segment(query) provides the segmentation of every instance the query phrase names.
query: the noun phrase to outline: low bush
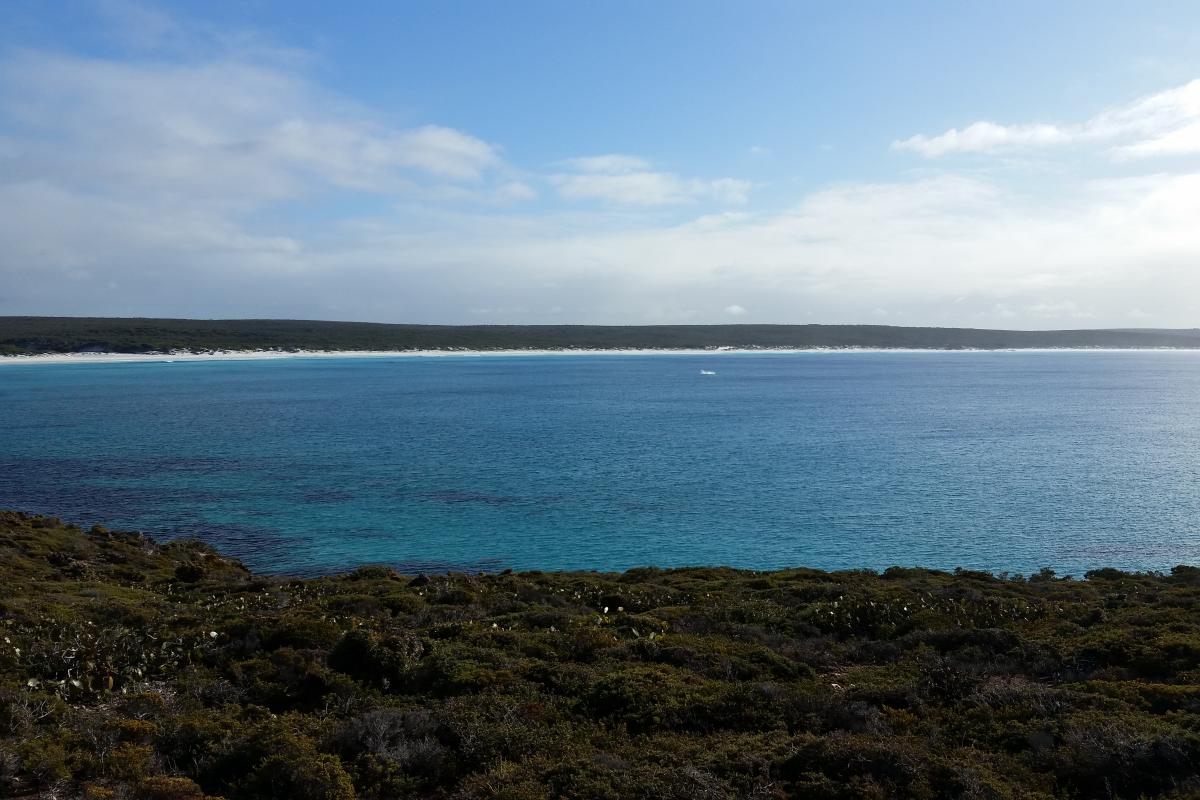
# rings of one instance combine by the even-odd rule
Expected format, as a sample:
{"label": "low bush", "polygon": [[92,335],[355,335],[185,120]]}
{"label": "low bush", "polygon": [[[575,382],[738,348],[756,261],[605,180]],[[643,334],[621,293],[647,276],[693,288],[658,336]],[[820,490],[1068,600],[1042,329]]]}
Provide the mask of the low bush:
{"label": "low bush", "polygon": [[403,576],[384,566],[307,580],[250,575],[241,565],[194,541],[158,545],[138,534],[74,528],[49,517],[0,513],[0,796],[127,800],[481,798],[612,800],[628,798],[993,798],[1165,798],[1200,797],[1200,568],[1181,566],[1162,576],[1099,568],[1074,581],[1044,571],[1027,578],[909,569],[831,573],[803,569],[759,573],[715,568],[594,573]]}

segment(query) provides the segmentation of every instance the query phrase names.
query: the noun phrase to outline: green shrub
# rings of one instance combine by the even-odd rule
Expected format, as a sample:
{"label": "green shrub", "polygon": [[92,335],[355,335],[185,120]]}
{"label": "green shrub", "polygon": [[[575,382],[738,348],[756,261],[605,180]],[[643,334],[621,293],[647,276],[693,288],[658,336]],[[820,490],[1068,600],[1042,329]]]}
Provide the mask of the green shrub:
{"label": "green shrub", "polygon": [[406,636],[380,636],[364,629],[356,629],[346,633],[328,655],[329,666],[360,681],[387,689],[400,686],[425,652],[425,646],[418,638]]}
{"label": "green shrub", "polygon": [[41,785],[50,785],[69,778],[71,773],[67,763],[68,754],[62,743],[49,739],[35,739],[26,741],[18,747],[18,753],[21,763],[20,770],[32,776]]}
{"label": "green shrub", "polygon": [[137,785],[135,793],[136,800],[207,800],[207,797],[196,783],[188,778],[180,776],[153,776],[141,780]]}
{"label": "green shrub", "polygon": [[311,752],[272,755],[266,758],[251,773],[240,795],[249,799],[274,800],[281,798],[292,800],[353,800],[356,796],[350,777],[336,757],[326,754]]}
{"label": "green shrub", "polygon": [[583,702],[591,713],[624,725],[633,733],[644,732],[660,727],[686,727],[693,719],[689,713],[689,706],[705,704],[715,694],[708,685],[697,677],[661,666],[634,666],[615,669],[597,680],[583,698]]}

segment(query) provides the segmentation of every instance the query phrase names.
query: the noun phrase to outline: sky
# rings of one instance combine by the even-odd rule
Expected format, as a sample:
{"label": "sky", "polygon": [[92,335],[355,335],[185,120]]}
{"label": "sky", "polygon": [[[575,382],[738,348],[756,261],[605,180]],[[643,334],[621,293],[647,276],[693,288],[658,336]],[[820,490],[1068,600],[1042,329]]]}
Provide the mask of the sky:
{"label": "sky", "polygon": [[42,315],[299,318],[454,324],[854,323],[1043,329],[1200,326],[1200,4],[1193,2],[805,2],[412,0],[408,2],[5,0],[0,37],[0,315]]}

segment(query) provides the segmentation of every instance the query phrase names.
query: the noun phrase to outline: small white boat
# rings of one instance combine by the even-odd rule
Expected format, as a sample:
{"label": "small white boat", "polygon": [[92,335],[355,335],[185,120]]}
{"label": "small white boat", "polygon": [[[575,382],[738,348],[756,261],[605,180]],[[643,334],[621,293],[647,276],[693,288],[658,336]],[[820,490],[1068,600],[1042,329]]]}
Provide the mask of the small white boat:
{"label": "small white boat", "polygon": [[701,375],[714,375],[717,373],[714,371],[701,369],[700,372]]}

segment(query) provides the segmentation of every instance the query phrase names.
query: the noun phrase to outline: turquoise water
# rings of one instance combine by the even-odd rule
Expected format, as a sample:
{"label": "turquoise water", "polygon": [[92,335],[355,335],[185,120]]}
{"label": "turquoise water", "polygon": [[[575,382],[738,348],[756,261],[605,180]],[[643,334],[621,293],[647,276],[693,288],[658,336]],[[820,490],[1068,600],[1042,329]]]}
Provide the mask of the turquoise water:
{"label": "turquoise water", "polygon": [[620,569],[641,565],[725,564],[746,567],[882,568],[894,564],[1029,572],[1044,566],[1075,574],[1099,566],[1156,569],[1200,561],[1200,352],[943,352],[319,359],[273,361],[0,366],[0,505],[151,533],[199,536],[261,570],[313,573],[378,561],[413,569]]}

